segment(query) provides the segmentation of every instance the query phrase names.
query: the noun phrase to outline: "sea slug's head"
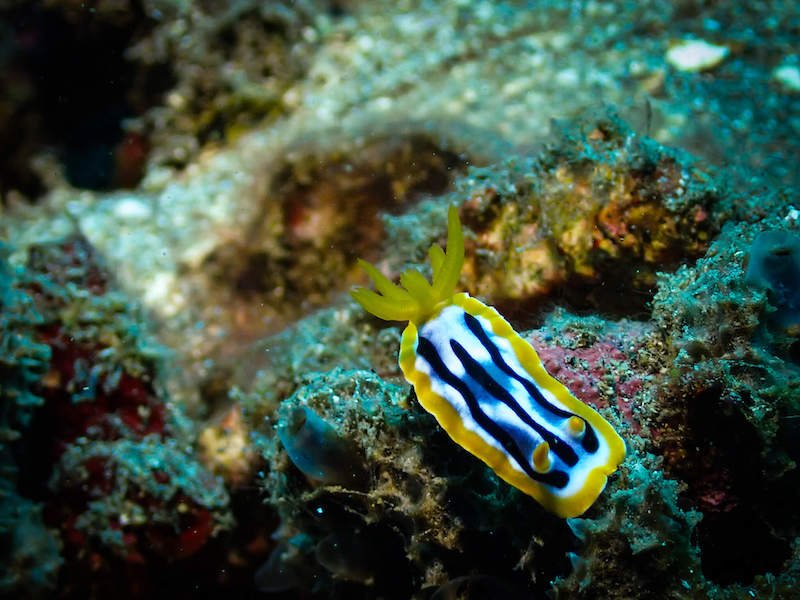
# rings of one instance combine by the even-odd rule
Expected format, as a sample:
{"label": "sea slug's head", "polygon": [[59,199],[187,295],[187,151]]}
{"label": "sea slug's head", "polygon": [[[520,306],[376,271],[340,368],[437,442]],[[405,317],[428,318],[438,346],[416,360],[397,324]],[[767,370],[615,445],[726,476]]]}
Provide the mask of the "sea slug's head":
{"label": "sea slug's head", "polygon": [[446,252],[437,244],[432,245],[429,252],[433,275],[432,282],[428,282],[419,271],[412,269],[404,271],[400,277],[400,286],[394,284],[375,267],[360,259],[359,264],[371,278],[378,293],[364,288],[355,288],[351,293],[353,297],[365,310],[382,319],[398,321],[409,321],[418,325],[424,322],[437,311],[437,306],[453,297],[464,259],[464,247],[463,234],[456,207],[451,205],[448,214],[448,235]]}

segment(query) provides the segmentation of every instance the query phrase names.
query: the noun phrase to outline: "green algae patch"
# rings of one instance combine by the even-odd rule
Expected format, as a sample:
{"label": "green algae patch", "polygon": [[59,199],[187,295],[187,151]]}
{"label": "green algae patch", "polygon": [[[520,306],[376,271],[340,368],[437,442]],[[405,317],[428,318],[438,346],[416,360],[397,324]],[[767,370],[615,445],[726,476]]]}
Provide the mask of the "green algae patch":
{"label": "green algae patch", "polygon": [[570,528],[582,545],[579,553],[571,555],[573,570],[568,577],[556,580],[554,587],[558,597],[637,597],[641,590],[662,590],[665,597],[688,597],[688,590],[701,596],[706,585],[701,576],[700,555],[693,541],[695,527],[702,517],[698,512],[681,508],[679,502],[680,483],[665,476],[659,465],[660,460],[652,455],[633,455],[623,464],[621,477],[607,497],[601,500],[604,505],[598,518],[578,518],[569,520]]}

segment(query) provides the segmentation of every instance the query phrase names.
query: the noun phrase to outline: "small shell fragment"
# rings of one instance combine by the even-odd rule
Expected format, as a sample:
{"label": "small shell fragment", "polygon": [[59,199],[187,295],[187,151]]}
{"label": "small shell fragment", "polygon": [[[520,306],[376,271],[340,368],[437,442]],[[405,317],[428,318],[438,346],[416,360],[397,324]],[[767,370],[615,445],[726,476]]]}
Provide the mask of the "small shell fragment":
{"label": "small shell fragment", "polygon": [[686,39],[673,44],[666,53],[666,59],[669,64],[680,71],[691,72],[702,72],[718,66],[730,53],[729,47],[712,44],[703,40],[693,39]]}

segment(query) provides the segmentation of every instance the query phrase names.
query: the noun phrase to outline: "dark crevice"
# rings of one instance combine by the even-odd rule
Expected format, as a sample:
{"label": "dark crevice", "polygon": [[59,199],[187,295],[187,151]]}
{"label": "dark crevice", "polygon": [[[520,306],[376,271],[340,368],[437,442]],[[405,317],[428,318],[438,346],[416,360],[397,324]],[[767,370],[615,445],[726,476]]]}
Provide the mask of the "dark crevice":
{"label": "dark crevice", "polygon": [[7,94],[0,131],[0,193],[17,190],[31,199],[44,192],[44,183],[31,166],[31,160],[46,151],[54,153],[62,163],[67,181],[76,187],[101,190],[135,186],[140,180],[148,151],[148,141],[141,136],[124,130],[125,120],[143,114],[173,84],[169,68],[159,65],[142,70],[125,57],[126,49],[153,26],[138,3],[132,3],[130,9],[113,15],[83,8],[73,8],[57,5],[46,7],[39,3],[19,4],[2,14],[14,33],[6,42],[4,73],[0,78]]}
{"label": "dark crevice", "polygon": [[[750,584],[757,575],[779,571],[791,554],[791,540],[778,536],[774,525],[792,515],[786,505],[787,495],[778,489],[779,484],[766,477],[767,468],[762,457],[763,443],[756,429],[734,405],[720,395],[720,389],[708,389],[690,399],[687,408],[687,435],[681,444],[686,456],[667,467],[671,474],[687,482],[688,488],[685,498],[690,505],[701,510],[703,515],[696,532],[704,576],[718,584]],[[747,402],[746,397],[736,402]]]}

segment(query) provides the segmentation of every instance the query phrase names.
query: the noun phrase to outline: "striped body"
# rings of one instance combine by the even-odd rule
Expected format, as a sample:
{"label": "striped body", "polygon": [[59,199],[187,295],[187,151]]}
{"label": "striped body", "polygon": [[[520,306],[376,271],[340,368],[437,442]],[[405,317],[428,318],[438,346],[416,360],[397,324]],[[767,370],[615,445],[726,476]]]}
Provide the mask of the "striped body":
{"label": "striped body", "polygon": [[435,244],[428,250],[433,278],[430,282],[418,271],[410,268],[401,274],[399,287],[366,261],[358,262],[376,286],[375,292],[359,286],[351,291],[353,298],[368,312],[385,320],[408,321],[401,343],[399,365],[424,408],[433,415],[454,441],[488,464],[502,479],[538,500],[545,508],[564,518],[581,514],[597,499],[609,476],[625,457],[625,444],[616,432],[595,410],[581,402],[545,371],[535,350],[493,309],[464,293],[455,294],[464,258],[464,238],[456,206],[449,206],[447,251]]}
{"label": "striped body", "polygon": [[489,465],[501,478],[535,498],[552,512],[565,517],[580,515],[592,504],[605,485],[607,475],[615,470],[625,454],[624,443],[616,432],[595,410],[579,401],[561,384],[546,373],[537,354],[494,309],[465,294],[456,294],[434,315],[419,326],[410,323],[403,335],[399,363],[406,377],[414,386],[422,406],[433,414],[452,439]]}

